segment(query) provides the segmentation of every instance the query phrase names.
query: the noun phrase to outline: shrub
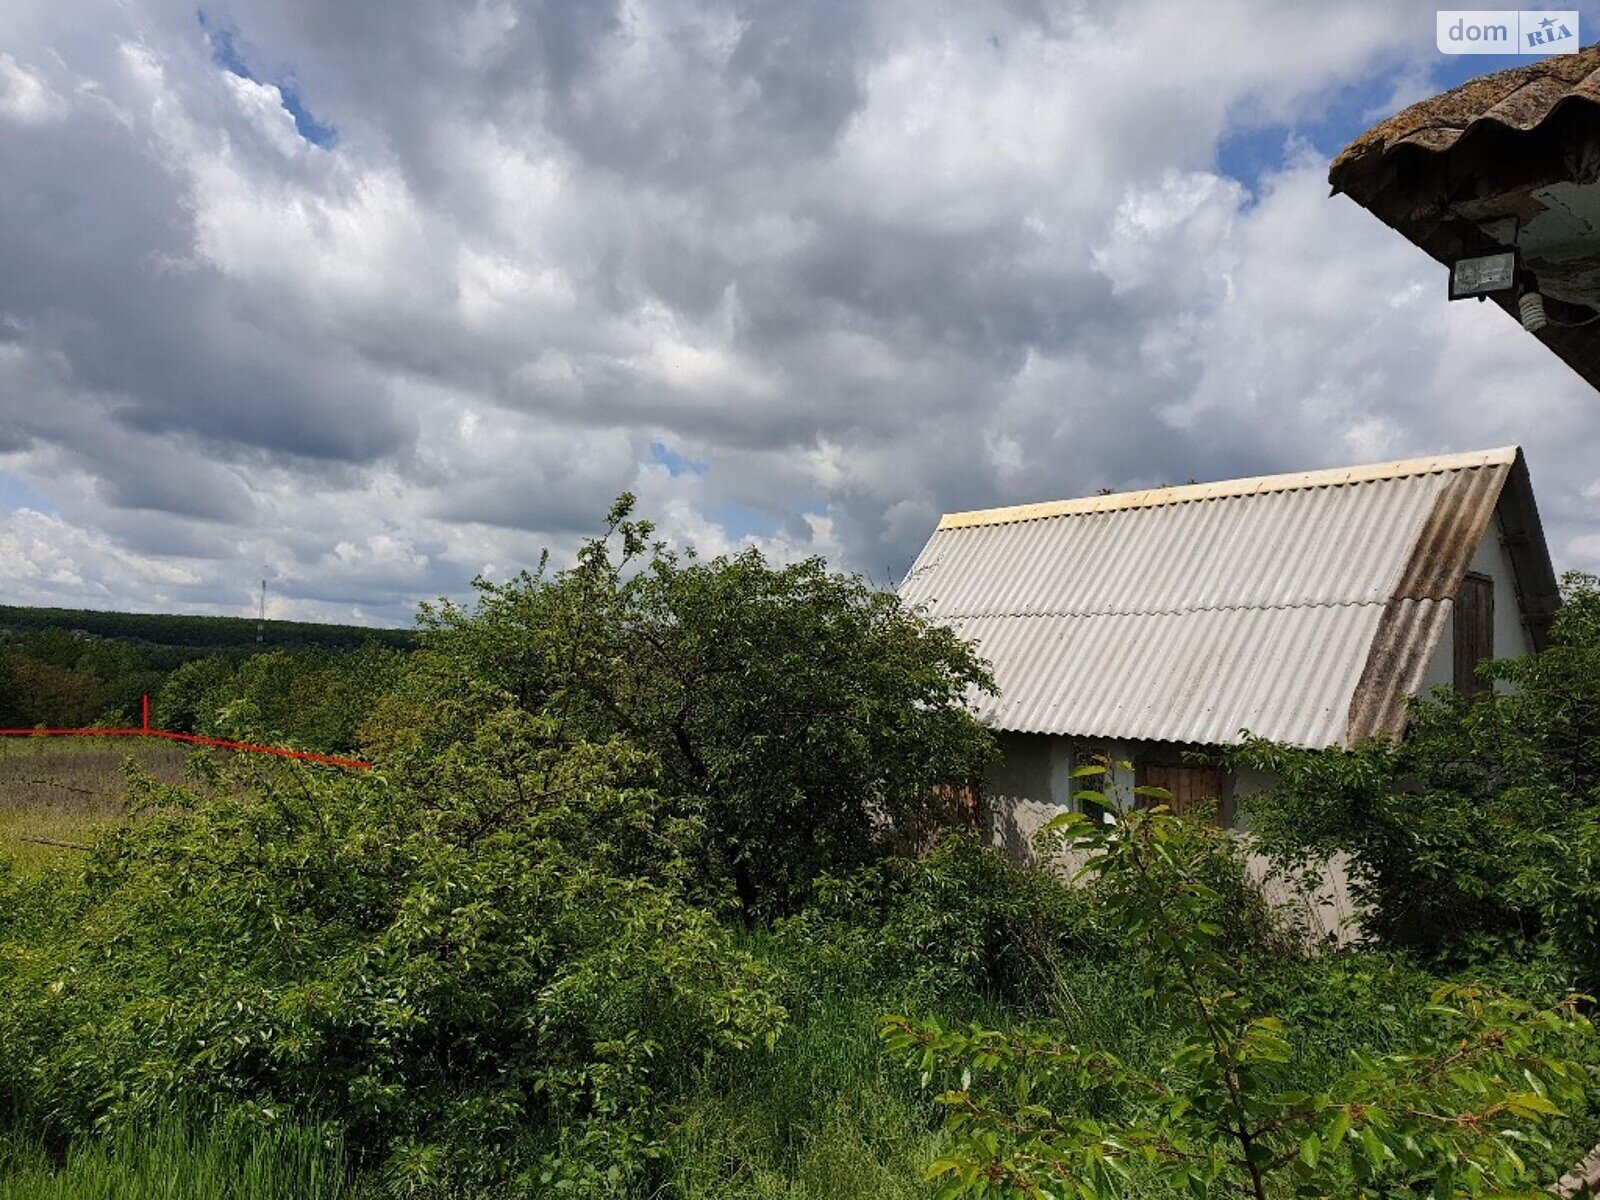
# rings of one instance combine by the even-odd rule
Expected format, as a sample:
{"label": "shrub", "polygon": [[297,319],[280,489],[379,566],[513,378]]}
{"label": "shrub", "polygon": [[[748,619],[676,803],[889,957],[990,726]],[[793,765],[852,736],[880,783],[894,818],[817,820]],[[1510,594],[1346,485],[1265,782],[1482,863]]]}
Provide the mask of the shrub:
{"label": "shrub", "polygon": [[1565,580],[1565,604],[1556,617],[1548,650],[1521,659],[1484,665],[1480,671],[1511,686],[1465,699],[1448,689],[1413,704],[1404,743],[1374,742],[1353,751],[1309,752],[1257,742],[1239,749],[1235,761],[1277,773],[1279,783],[1269,794],[1251,798],[1250,817],[1265,849],[1291,861],[1338,851],[1350,855],[1353,891],[1368,911],[1363,927],[1386,943],[1441,957],[1447,965],[1508,951],[1526,955],[1553,941],[1582,985],[1600,984],[1600,928],[1595,924],[1600,896],[1600,618],[1600,583],[1575,574]]}
{"label": "shrub", "polygon": [[[1588,1029],[1570,1002],[1546,1009],[1471,984],[1439,988],[1431,998],[1421,1042],[1400,1052],[1355,1054],[1343,1070],[1308,1087],[1296,1077],[1291,1030],[1255,998],[1254,978],[1223,946],[1226,931],[1208,917],[1217,896],[1207,882],[1207,858],[1227,850],[1193,822],[1158,810],[1131,813],[1110,827],[1070,813],[1060,823],[1087,857],[1111,916],[1145,944],[1149,987],[1188,1012],[1189,1034],[1156,1071],[1137,1069],[1103,1048],[1062,1042],[1051,1034],[944,1028],[939,1022],[886,1018],[882,1035],[925,1079],[942,1079],[948,1146],[928,1170],[946,1196],[1112,1198],[1144,1185],[1196,1197],[1419,1193],[1438,1196],[1539,1195],[1536,1182],[1557,1172],[1544,1129],[1566,1104],[1582,1104],[1586,1081],[1580,1067],[1551,1052],[1560,1040]],[[1531,1153],[1546,1159],[1530,1168]]]}
{"label": "shrub", "polygon": [[139,782],[140,821],[100,841],[84,871],[38,892],[0,879],[0,1097],[58,1135],[180,1111],[201,1118],[244,1110],[332,1119],[403,1188],[509,1179],[535,1192],[557,1179],[604,1194],[647,1173],[659,1142],[658,1114],[706,1059],[775,1036],[783,1021],[767,972],[732,944],[714,917],[685,903],[674,883],[671,851],[641,852],[664,841],[651,792],[615,782],[644,770],[624,745],[552,749],[544,722],[507,716],[405,783],[291,767],[184,789]]}
{"label": "shrub", "polygon": [[917,844],[945,815],[947,786],[975,779],[992,751],[991,738],[962,705],[969,688],[989,686],[989,676],[966,644],[857,577],[829,572],[819,559],[775,568],[754,551],[707,561],[670,552],[631,512],[632,498],[624,496],[609,515],[607,536],[588,542],[572,570],[523,576],[503,586],[479,581],[475,608],[442,604],[422,614],[423,646],[401,691],[381,706],[368,730],[375,753],[421,752],[457,739],[501,703],[548,717],[563,738],[601,742],[621,736],[650,753],[660,765],[659,789],[677,814],[701,827],[697,869],[710,892],[731,886],[748,918],[795,912],[819,875],[872,863],[895,844]]}
{"label": "shrub", "polygon": [[891,857],[858,872],[819,880],[814,902],[796,916],[779,922],[776,932],[793,970],[806,973],[811,990],[862,990],[909,1005],[929,1005],[945,999],[976,996],[1026,1003],[1050,992],[1062,957],[1093,956],[1110,949],[1110,935],[1097,923],[1097,907],[1050,868],[1016,863],[971,831],[951,829],[941,836],[924,858]]}
{"label": "shrub", "polygon": [[209,656],[182,663],[169,674],[152,700],[152,721],[158,728],[192,733],[205,731],[213,711],[221,705],[225,690],[232,680],[235,664],[222,656]]}

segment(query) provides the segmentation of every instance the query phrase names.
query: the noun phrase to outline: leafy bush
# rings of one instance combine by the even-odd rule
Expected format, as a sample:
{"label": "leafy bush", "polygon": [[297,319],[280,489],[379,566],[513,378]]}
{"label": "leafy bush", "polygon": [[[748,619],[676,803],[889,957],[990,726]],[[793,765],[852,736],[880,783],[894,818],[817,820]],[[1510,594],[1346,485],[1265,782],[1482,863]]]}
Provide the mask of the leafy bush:
{"label": "leafy bush", "polygon": [[1110,948],[1113,933],[1100,927],[1092,900],[1050,868],[1014,862],[970,831],[953,829],[942,835],[924,858],[891,857],[846,876],[825,877],[818,884],[816,898],[803,912],[777,923],[777,937],[791,952],[784,958],[791,971],[804,973],[811,991],[858,992],[867,988],[884,1000],[919,1006],[957,997],[984,996],[1024,1003],[1050,991],[1063,956],[1095,956]]}
{"label": "leafy bush", "polygon": [[1551,1051],[1589,1027],[1570,1002],[1546,1009],[1471,984],[1440,988],[1431,999],[1420,1044],[1401,1051],[1354,1054],[1344,1070],[1307,1088],[1296,1078],[1291,1030],[1253,997],[1253,978],[1224,947],[1225,929],[1208,918],[1218,896],[1207,883],[1206,859],[1230,850],[1195,823],[1158,810],[1133,812],[1110,827],[1073,813],[1059,820],[1080,849],[1112,916],[1147,947],[1148,987],[1188,1013],[1189,1033],[1157,1071],[1139,1070],[1103,1048],[1062,1042],[1052,1034],[945,1028],[938,1022],[887,1018],[882,1031],[888,1045],[931,1080],[943,1079],[949,1145],[929,1169],[945,1196],[1113,1198],[1141,1185],[1199,1197],[1427,1193],[1437,1196],[1539,1195],[1538,1185],[1559,1172],[1560,1161],[1544,1132],[1565,1104],[1582,1105],[1586,1079],[1580,1067]]}
{"label": "leafy bush", "polygon": [[222,706],[226,690],[233,677],[236,664],[221,656],[208,656],[183,663],[170,673],[152,699],[152,721],[156,727],[179,732],[197,733],[206,731],[214,711]]}
{"label": "leafy bush", "polygon": [[376,753],[420,752],[467,736],[472,723],[501,703],[549,717],[562,737],[590,742],[625,737],[660,763],[659,788],[678,814],[699,824],[698,872],[712,892],[731,884],[746,916],[762,918],[796,911],[817,876],[875,862],[895,843],[916,845],[946,816],[949,787],[975,780],[992,750],[992,739],[962,706],[968,688],[989,686],[988,675],[965,643],[859,578],[829,572],[819,559],[773,568],[755,551],[707,561],[669,552],[631,512],[632,498],[624,496],[610,513],[607,536],[587,543],[570,571],[523,576],[503,586],[479,581],[477,606],[469,610],[444,603],[422,614],[423,649],[411,666],[407,688],[381,706],[368,730]]}
{"label": "leafy bush", "polygon": [[646,773],[636,754],[620,745],[552,749],[547,722],[509,714],[405,780],[288,768],[181,788],[139,782],[140,821],[100,841],[85,871],[38,886],[0,882],[0,1103],[58,1135],[164,1114],[294,1113],[333,1120],[404,1189],[509,1179],[534,1194],[558,1181],[603,1195],[645,1175],[659,1147],[659,1114],[710,1056],[774,1037],[784,1020],[767,972],[734,945],[712,915],[686,904],[673,881],[672,833],[657,822],[654,794],[616,781]]}
{"label": "leafy bush", "polygon": [[1364,928],[1387,944],[1441,956],[1446,963],[1473,961],[1508,950],[1525,955],[1553,942],[1584,986],[1600,983],[1600,730],[1600,582],[1575,574],[1565,580],[1565,602],[1555,621],[1548,650],[1479,669],[1510,686],[1466,699],[1447,689],[1413,705],[1404,743],[1377,741],[1352,751],[1308,752],[1256,742],[1244,746],[1235,761],[1277,773],[1280,780],[1271,793],[1250,800],[1251,824],[1266,850],[1290,860],[1343,852],[1350,855],[1353,891],[1369,912]]}

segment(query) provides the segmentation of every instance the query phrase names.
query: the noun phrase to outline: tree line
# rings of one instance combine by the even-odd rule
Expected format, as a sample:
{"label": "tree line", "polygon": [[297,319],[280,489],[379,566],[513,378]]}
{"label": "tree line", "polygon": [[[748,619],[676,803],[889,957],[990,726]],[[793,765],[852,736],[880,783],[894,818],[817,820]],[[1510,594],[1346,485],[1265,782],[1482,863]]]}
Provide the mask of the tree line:
{"label": "tree line", "polygon": [[359,708],[337,710],[362,678],[404,653],[415,641],[413,632],[275,621],[258,630],[257,622],[233,618],[174,616],[0,607],[0,726],[16,728],[137,724],[144,694],[156,700],[156,723],[183,732],[222,733],[230,721],[220,713],[233,699],[248,700],[265,716],[258,731],[272,731],[315,749],[353,749]]}

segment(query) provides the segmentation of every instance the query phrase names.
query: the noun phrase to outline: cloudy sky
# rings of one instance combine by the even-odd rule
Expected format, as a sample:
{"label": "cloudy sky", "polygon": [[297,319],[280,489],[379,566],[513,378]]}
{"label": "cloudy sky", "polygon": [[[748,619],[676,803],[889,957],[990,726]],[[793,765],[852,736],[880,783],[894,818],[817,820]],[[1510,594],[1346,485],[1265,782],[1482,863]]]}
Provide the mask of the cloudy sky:
{"label": "cloudy sky", "polygon": [[1346,199],[1327,197],[1328,157],[1370,122],[1489,63],[1437,54],[1431,5],[1362,2],[798,0],[206,0],[6,0],[0,7],[0,601],[146,610],[248,612],[265,569],[275,616],[403,624],[416,602],[569,550],[625,488],[668,533],[712,552],[753,542],[784,559],[814,553],[883,581],[903,572],[940,511],[1521,442],[1526,447],[1558,566],[1600,569],[1600,398],[1493,306],[1447,303],[1442,269]]}

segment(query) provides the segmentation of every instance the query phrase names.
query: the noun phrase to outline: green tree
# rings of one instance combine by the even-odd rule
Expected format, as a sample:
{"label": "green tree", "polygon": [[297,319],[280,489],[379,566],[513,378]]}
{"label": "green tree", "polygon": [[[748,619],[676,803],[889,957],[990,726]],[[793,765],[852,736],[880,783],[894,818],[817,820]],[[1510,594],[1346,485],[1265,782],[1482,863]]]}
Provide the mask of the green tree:
{"label": "green tree", "polygon": [[223,701],[224,690],[233,677],[234,665],[228,659],[218,656],[208,656],[181,664],[168,675],[152,700],[152,720],[157,727],[180,732],[194,733],[203,731],[208,725],[211,715]]}
{"label": "green tree", "polygon": [[26,655],[14,655],[6,662],[2,681],[7,694],[8,725],[19,727],[42,725],[73,728],[88,726],[103,714],[108,697],[104,685],[92,669],[58,663]]}
{"label": "green tree", "polygon": [[326,752],[351,752],[358,749],[360,728],[380,696],[395,687],[406,653],[375,643],[353,650],[302,649],[265,651],[237,662],[216,655],[186,663],[171,671],[156,698],[153,717],[162,728],[291,745]]}
{"label": "green tree", "polygon": [[423,611],[421,650],[402,689],[369,728],[377,752],[413,751],[454,741],[501,704],[548,717],[561,737],[595,742],[620,737],[650,753],[661,768],[660,791],[676,816],[694,820],[703,830],[698,867],[710,885],[730,882],[747,916],[764,917],[795,910],[821,872],[871,863],[896,839],[916,842],[947,813],[951,786],[972,782],[991,753],[991,738],[963,707],[968,689],[990,687],[989,675],[965,643],[857,577],[830,572],[820,559],[773,567],[756,550],[710,560],[668,551],[624,496],[612,510],[605,536],[586,543],[571,570],[523,575],[505,585],[478,582],[478,602],[468,610],[445,603]]}

